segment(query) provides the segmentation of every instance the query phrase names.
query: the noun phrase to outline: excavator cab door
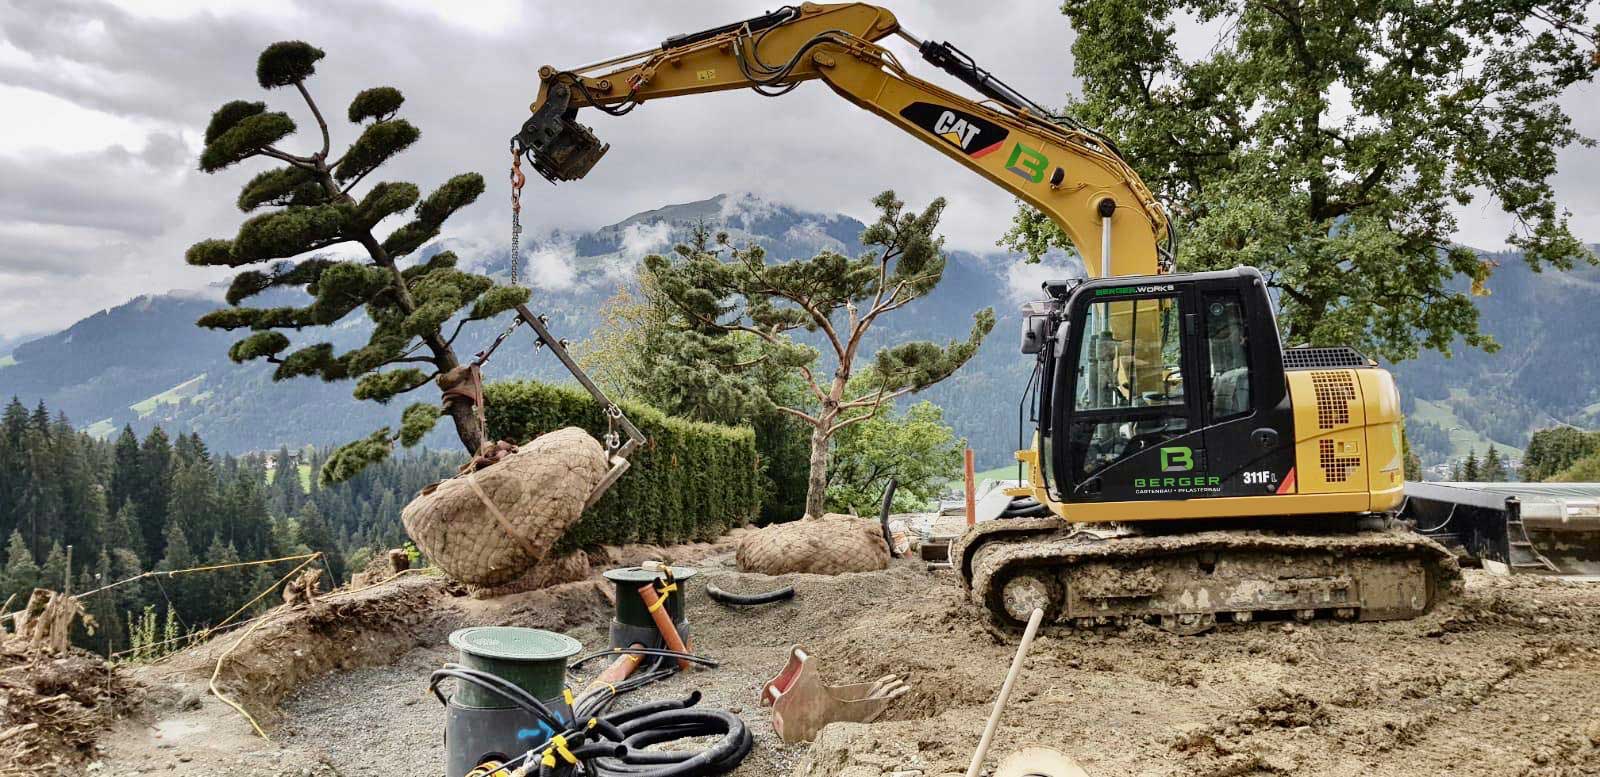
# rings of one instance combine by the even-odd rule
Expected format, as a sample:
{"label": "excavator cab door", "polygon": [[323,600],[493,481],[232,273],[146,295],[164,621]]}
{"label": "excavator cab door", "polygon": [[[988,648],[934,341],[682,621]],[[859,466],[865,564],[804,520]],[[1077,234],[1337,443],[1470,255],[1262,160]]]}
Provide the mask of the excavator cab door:
{"label": "excavator cab door", "polygon": [[1226,272],[1115,279],[1085,283],[1073,292],[1066,311],[1069,334],[1054,364],[1051,409],[1053,484],[1065,502],[1146,501],[1271,493],[1293,464],[1293,421],[1285,390],[1276,329],[1259,273],[1245,268]]}

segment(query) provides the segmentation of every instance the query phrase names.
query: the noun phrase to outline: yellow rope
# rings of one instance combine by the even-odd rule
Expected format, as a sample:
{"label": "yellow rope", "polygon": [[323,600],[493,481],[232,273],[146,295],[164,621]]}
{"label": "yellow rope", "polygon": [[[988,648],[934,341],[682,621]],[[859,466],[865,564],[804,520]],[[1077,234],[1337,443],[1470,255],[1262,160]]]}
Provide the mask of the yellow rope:
{"label": "yellow rope", "polygon": [[[314,552],[312,553],[272,559],[260,560],[201,566],[167,571],[147,571],[73,596],[80,600],[94,594],[145,578],[160,576],[170,577],[181,574],[230,568],[262,565],[315,558],[321,554]],[[10,612],[0,616],[0,622],[12,618],[19,612]]]}
{"label": "yellow rope", "polygon": [[[288,574],[262,591],[217,624],[202,631],[202,635],[208,634],[212,631],[221,628],[273,591],[287,579]],[[323,555],[321,552],[314,552],[299,566],[289,573],[289,576]]]}
{"label": "yellow rope", "polygon": [[[238,703],[224,695],[217,684],[224,661],[237,648],[261,625],[271,619],[269,615],[259,619],[241,634],[239,638],[222,653],[218,657],[214,670],[208,683],[208,687],[213,694],[244,717],[260,737],[268,742],[272,741],[253,717]],[[269,587],[267,591],[273,590],[320,557],[321,553],[313,553],[301,563]]]}

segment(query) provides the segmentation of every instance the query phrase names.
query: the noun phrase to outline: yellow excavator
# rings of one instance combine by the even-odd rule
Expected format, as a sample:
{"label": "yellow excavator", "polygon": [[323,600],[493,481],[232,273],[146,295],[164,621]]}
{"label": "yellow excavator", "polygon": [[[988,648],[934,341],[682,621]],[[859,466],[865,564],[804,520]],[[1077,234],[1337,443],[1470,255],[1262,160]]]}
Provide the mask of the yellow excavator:
{"label": "yellow excavator", "polygon": [[[669,38],[656,48],[571,70],[543,66],[531,116],[512,140],[512,152],[554,183],[585,176],[608,149],[575,116],[584,107],[620,117],[648,100],[746,88],[776,97],[814,78],[1043,212],[1069,236],[1091,278],[1045,283],[1041,300],[1026,305],[1021,351],[1037,363],[1025,400],[1032,409],[1033,444],[1016,455],[1026,473],[1002,519],[977,523],[951,546],[951,560],[970,596],[1002,626],[1020,626],[1037,606],[1050,624],[1085,627],[1145,619],[1175,633],[1198,634],[1225,622],[1294,618],[1395,619],[1419,616],[1452,590],[1460,576],[1447,549],[1395,522],[1404,496],[1399,392],[1389,373],[1350,348],[1282,348],[1265,280],[1253,267],[1197,273],[1175,273],[1167,213],[1109,139],[1024,97],[951,44],[917,39],[887,9],[860,3],[824,5],[806,3],[719,27]],[[894,34],[911,43],[925,60],[983,95],[973,100],[911,75],[881,41]]]}

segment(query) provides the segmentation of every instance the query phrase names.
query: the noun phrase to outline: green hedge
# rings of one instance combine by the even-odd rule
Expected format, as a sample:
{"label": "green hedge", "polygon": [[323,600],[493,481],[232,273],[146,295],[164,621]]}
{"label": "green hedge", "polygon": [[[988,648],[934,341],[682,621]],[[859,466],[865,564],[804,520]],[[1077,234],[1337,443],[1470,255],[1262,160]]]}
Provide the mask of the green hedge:
{"label": "green hedge", "polygon": [[[759,462],[752,429],[685,421],[640,403],[622,402],[622,409],[649,440],[630,456],[632,467],[564,538],[563,544],[577,547],[635,542],[666,544],[710,539],[753,518],[760,509]],[[522,442],[566,426],[579,426],[601,440],[608,426],[597,404],[582,389],[525,381],[492,382],[484,389],[490,438]]]}

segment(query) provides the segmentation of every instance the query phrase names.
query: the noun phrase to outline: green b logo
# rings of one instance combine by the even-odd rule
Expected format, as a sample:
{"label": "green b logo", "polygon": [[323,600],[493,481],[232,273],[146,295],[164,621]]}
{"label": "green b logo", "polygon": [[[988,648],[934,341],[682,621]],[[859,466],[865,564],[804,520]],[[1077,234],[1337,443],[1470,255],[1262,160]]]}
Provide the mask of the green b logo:
{"label": "green b logo", "polygon": [[1165,447],[1160,449],[1160,459],[1162,471],[1167,472],[1183,472],[1190,471],[1194,468],[1193,453],[1191,448],[1179,446]]}
{"label": "green b logo", "polygon": [[1038,183],[1044,180],[1045,174],[1049,163],[1047,158],[1041,153],[1024,145],[1020,142],[1014,145],[1007,162],[1007,169],[1024,179],[1032,183]]}

